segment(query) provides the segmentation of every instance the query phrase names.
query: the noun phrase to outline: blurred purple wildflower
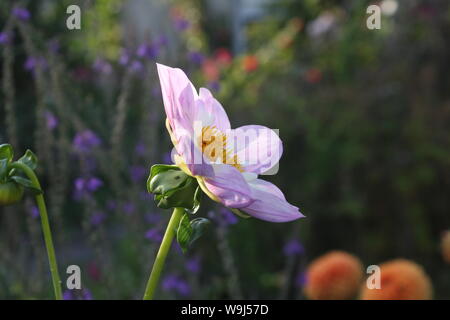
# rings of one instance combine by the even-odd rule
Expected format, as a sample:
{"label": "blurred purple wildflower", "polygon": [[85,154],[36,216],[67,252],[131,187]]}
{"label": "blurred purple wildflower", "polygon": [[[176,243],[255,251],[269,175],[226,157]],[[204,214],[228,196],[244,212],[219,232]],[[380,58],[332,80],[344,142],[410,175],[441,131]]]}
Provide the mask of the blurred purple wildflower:
{"label": "blurred purple wildflower", "polygon": [[167,36],[163,35],[162,35],[158,36],[158,37],[154,43],[156,46],[161,47],[166,46],[168,44],[168,40]]}
{"label": "blurred purple wildflower", "polygon": [[50,52],[51,52],[55,54],[59,52],[60,48],[60,44],[58,40],[56,39],[52,39],[48,42],[47,46]]}
{"label": "blurred purple wildflower", "polygon": [[299,272],[296,277],[295,281],[295,285],[300,288],[305,286],[307,282],[307,277],[305,272]]}
{"label": "blurred purple wildflower", "polygon": [[213,219],[219,223],[219,224],[224,226],[236,224],[238,220],[237,216],[233,214],[230,210],[223,207],[219,209],[217,213],[213,211],[208,212],[208,214],[209,218]]}
{"label": "blurred purple wildflower", "polygon": [[26,60],[24,64],[24,69],[28,71],[34,71],[36,67],[40,67],[44,69],[47,67],[47,63],[45,59],[42,57],[37,57],[29,56]]}
{"label": "blurred purple wildflower", "polygon": [[163,237],[160,229],[156,228],[152,228],[152,229],[147,230],[145,234],[145,238],[152,241],[157,242],[161,242]]}
{"label": "blurred purple wildflower", "polygon": [[127,215],[132,215],[130,214],[134,213],[135,209],[135,205],[133,203],[129,202],[128,202],[124,204],[122,208],[123,208],[123,212]]}
{"label": "blurred purple wildflower", "polygon": [[34,205],[29,208],[29,210],[30,216],[34,219],[38,217],[39,217],[40,214],[38,209],[36,205],[35,207]]}
{"label": "blurred purple wildflower", "polygon": [[130,54],[128,49],[124,48],[123,50],[122,48],[121,54],[119,58],[119,64],[122,65],[127,65],[130,61]]}
{"label": "blurred purple wildflower", "polygon": [[116,209],[117,207],[116,201],[114,200],[108,200],[106,204],[106,207],[107,209],[112,211]]}
{"label": "blurred purple wildflower", "polygon": [[144,166],[140,166],[136,165],[137,166],[132,166],[130,169],[130,175],[133,182],[138,182],[142,181],[145,176],[146,176],[147,170]]}
{"label": "blurred purple wildflower", "polygon": [[51,130],[55,129],[58,125],[59,122],[57,117],[51,112],[50,111],[46,111],[45,113],[46,123],[48,129]]}
{"label": "blurred purple wildflower", "polygon": [[75,198],[78,199],[85,195],[87,195],[96,191],[103,185],[103,181],[96,177],[83,178],[79,177],[80,178],[76,178],[74,183],[75,189]]}
{"label": "blurred purple wildflower", "polygon": [[198,256],[190,258],[186,261],[185,266],[188,271],[193,273],[197,273],[201,271],[201,268],[200,259]]}
{"label": "blurred purple wildflower", "polygon": [[99,145],[100,145],[101,141],[96,134],[92,131],[88,129],[78,133],[77,133],[73,141],[73,143],[74,149],[80,152],[85,153],[89,152],[95,147]]}
{"label": "blurred purple wildflower", "polygon": [[190,26],[190,22],[186,19],[181,17],[176,17],[174,20],[174,25],[175,29],[179,31],[183,31],[187,30]]}
{"label": "blurred purple wildflower", "polygon": [[145,44],[141,44],[138,48],[136,53],[138,57],[152,59],[150,60],[154,60],[158,57],[159,53],[159,47],[153,44],[149,44],[147,43]]}
{"label": "blurred purple wildflower", "polygon": [[215,92],[221,91],[220,90],[220,83],[217,81],[211,81],[213,82],[209,82],[207,86],[208,86],[208,88]]}
{"label": "blurred purple wildflower", "polygon": [[145,191],[141,191],[143,192],[140,192],[140,199],[143,201],[147,201],[152,200],[153,202],[153,195]]}
{"label": "blurred purple wildflower", "polygon": [[112,67],[110,63],[103,59],[99,58],[97,58],[94,63],[93,65],[93,69],[98,72],[101,73],[108,75],[111,74],[112,70]]}
{"label": "blurred purple wildflower", "polygon": [[129,68],[131,69],[129,70],[135,73],[138,73],[143,71],[144,70],[144,66],[141,61],[135,60],[133,60]]}
{"label": "blurred purple wildflower", "polygon": [[195,51],[193,51],[188,53],[188,59],[193,63],[199,65],[201,65],[205,59],[205,57],[201,52]]}
{"label": "blurred purple wildflower", "polygon": [[63,292],[63,300],[92,300],[93,298],[92,293],[87,289],[86,288],[79,290],[75,289],[71,290],[68,289]]}
{"label": "blurred purple wildflower", "polygon": [[168,275],[163,279],[162,284],[162,289],[165,291],[174,291],[183,296],[186,296],[190,294],[191,290],[189,285],[186,281],[175,275]]}
{"label": "blurred purple wildflower", "polygon": [[103,223],[106,218],[106,214],[103,212],[100,211],[96,212],[91,216],[90,223],[94,226],[98,226]]}
{"label": "blurred purple wildflower", "polygon": [[0,32],[0,44],[7,44],[11,43],[12,39],[12,34],[8,32]]}
{"label": "blurred purple wildflower", "polygon": [[172,151],[164,153],[163,158],[163,163],[168,164],[169,164],[173,163],[172,158],[172,154],[171,156]]}
{"label": "blurred purple wildflower", "polygon": [[17,18],[20,20],[25,21],[29,20],[31,16],[30,12],[26,9],[25,8],[16,6],[12,10],[12,14]]}
{"label": "blurred purple wildflower", "polygon": [[300,255],[304,253],[304,248],[301,243],[297,240],[296,239],[292,239],[286,243],[283,249],[283,253],[287,256],[291,256]]}
{"label": "blurred purple wildflower", "polygon": [[151,223],[149,224],[154,224],[158,223],[161,219],[161,215],[160,214],[156,214],[152,212],[153,213],[146,213],[145,218],[146,222]]}
{"label": "blurred purple wildflower", "polygon": [[146,151],[145,144],[142,142],[138,142],[135,147],[135,152],[136,152],[138,156],[144,156],[146,155]]}

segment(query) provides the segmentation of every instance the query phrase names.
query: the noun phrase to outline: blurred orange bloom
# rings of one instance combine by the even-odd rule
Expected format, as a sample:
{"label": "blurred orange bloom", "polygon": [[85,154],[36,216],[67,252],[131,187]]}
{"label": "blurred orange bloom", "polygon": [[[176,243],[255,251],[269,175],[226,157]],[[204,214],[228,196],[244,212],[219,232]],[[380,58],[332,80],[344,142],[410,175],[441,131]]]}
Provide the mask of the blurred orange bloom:
{"label": "blurred orange bloom", "polygon": [[306,279],[305,294],[309,299],[320,300],[335,300],[350,299],[356,295],[363,277],[363,268],[362,264],[358,258],[348,253],[341,251],[332,251],[314,260],[309,266],[306,273]]}
{"label": "blurred orange bloom", "polygon": [[444,232],[441,239],[441,250],[444,261],[450,264],[450,230]]}
{"label": "blurred orange bloom", "polygon": [[253,55],[248,55],[243,58],[243,67],[246,72],[251,72],[256,70],[259,66],[259,61],[257,57]]}
{"label": "blurred orange bloom", "polygon": [[411,261],[404,259],[396,259],[380,265],[381,273],[381,289],[368,289],[365,283],[362,287],[361,296],[361,300],[427,300],[432,298],[432,286],[430,280],[421,266]]}

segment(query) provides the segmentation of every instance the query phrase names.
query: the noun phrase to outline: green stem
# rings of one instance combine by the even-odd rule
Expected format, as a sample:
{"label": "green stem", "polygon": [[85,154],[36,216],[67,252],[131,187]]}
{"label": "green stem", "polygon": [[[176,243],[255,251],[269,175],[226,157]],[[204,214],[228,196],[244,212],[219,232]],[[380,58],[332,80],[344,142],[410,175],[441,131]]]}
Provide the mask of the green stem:
{"label": "green stem", "polygon": [[160,276],[169,250],[177,228],[179,224],[184,212],[184,208],[175,208],[173,212],[168,225],[161,244],[156,257],[152,270],[147,284],[143,300],[152,300],[154,295],[155,290],[159,281]]}
{"label": "green stem", "polygon": [[[60,277],[58,271],[58,270],[55,252],[53,244],[51,231],[49,222],[45,202],[42,193],[35,196],[38,207],[40,213],[41,223],[42,228],[48,257],[54,290],[56,300],[62,300],[62,293]],[[26,165],[22,163],[18,162],[13,162],[10,166],[19,170],[25,173],[26,175],[32,182],[35,187],[41,190],[41,187],[38,179],[33,170]]]}

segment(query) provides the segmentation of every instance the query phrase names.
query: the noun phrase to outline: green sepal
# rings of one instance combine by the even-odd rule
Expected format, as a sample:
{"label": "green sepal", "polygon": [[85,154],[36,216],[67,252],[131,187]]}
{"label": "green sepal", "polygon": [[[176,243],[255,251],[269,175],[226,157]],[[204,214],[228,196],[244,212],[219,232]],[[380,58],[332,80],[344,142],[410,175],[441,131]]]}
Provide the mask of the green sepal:
{"label": "green sepal", "polygon": [[193,230],[190,223],[189,218],[189,214],[185,212],[184,213],[177,229],[177,241],[181,248],[183,252],[184,253],[185,253],[189,246],[191,237],[193,233]]}
{"label": "green sepal", "polygon": [[35,154],[30,150],[28,149],[25,153],[21,158],[16,161],[19,162],[20,162],[26,165],[33,170],[35,170],[37,166],[37,158]]}
{"label": "green sepal", "polygon": [[8,159],[4,158],[5,159],[0,159],[0,182],[4,182],[6,180],[8,173]]}
{"label": "green sepal", "polygon": [[189,215],[186,211],[182,217],[180,221],[179,225],[177,229],[177,240],[184,254],[187,249],[191,247],[194,242],[203,234],[208,224],[210,223],[208,219],[204,218],[196,218],[189,222]]}
{"label": "green sepal", "polygon": [[0,147],[0,160],[4,159],[8,159],[7,160],[8,163],[12,161],[14,154],[12,146],[9,144],[1,144]]}
{"label": "green sepal", "polygon": [[238,216],[245,219],[251,218],[251,216],[244,212],[238,209],[234,208],[227,208],[231,211]]}
{"label": "green sepal", "polygon": [[10,179],[14,181],[18,184],[22,186],[31,191],[34,195],[38,195],[43,193],[43,191],[35,186],[33,185],[32,181],[26,178],[19,176],[15,175],[10,177]]}
{"label": "green sepal", "polygon": [[187,209],[191,213],[197,212],[200,206],[200,198],[201,192],[196,179],[186,174],[176,166],[172,165],[155,165],[151,167],[149,179],[147,181],[147,188],[150,193],[154,193],[155,195],[154,199],[158,207],[164,209],[179,207]]}
{"label": "green sepal", "polygon": [[0,206],[5,206],[13,204],[18,202],[22,199],[24,191],[24,187],[21,185],[13,181],[8,181],[5,183],[0,183]]}

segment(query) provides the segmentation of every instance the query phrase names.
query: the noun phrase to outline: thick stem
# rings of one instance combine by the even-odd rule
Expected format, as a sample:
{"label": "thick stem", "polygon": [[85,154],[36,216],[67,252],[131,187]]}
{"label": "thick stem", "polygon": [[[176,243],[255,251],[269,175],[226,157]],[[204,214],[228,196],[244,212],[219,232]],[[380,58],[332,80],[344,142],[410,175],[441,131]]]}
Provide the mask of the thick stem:
{"label": "thick stem", "polygon": [[179,224],[184,212],[184,208],[175,208],[173,212],[168,225],[154,263],[147,285],[143,299],[146,300],[152,300],[154,295],[155,290],[159,281],[160,276],[169,250],[171,246],[177,228]]}
{"label": "thick stem", "polygon": [[[62,293],[60,277],[58,271],[58,270],[55,252],[53,244],[51,231],[49,222],[44,198],[42,194],[35,195],[35,197],[40,214],[41,222],[42,229],[47,252],[52,279],[54,290],[56,300],[62,300]],[[41,189],[38,179],[33,170],[26,165],[22,163],[18,162],[11,163],[11,168],[15,168],[25,173],[27,177],[31,180],[33,184],[36,188]]]}

